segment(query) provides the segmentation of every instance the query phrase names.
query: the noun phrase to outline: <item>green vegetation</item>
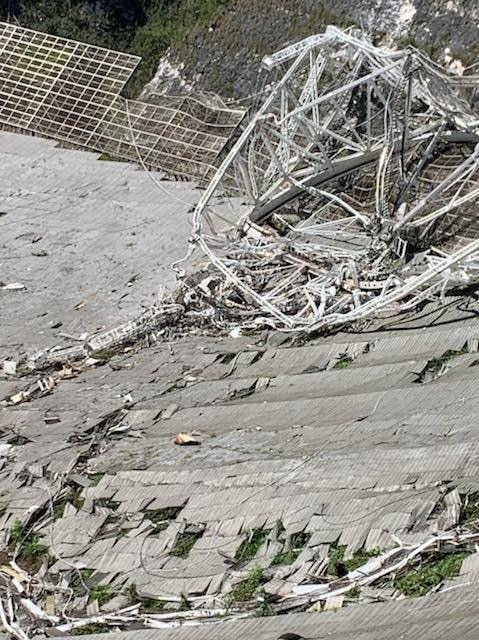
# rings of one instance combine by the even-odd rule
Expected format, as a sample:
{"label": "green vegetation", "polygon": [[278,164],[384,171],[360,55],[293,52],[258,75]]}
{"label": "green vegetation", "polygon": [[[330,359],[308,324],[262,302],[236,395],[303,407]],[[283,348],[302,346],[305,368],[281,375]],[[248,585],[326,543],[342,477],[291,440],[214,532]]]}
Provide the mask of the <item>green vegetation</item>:
{"label": "green vegetation", "polygon": [[150,598],[141,598],[137,591],[136,583],[131,583],[123,590],[123,594],[127,599],[127,605],[130,606],[140,603],[142,612],[149,613],[160,613],[164,611],[165,604],[163,601]]}
{"label": "green vegetation", "polygon": [[446,579],[454,577],[458,575],[463,561],[468,554],[464,552],[459,552],[440,558],[433,558],[418,568],[409,571],[397,579],[394,584],[404,595],[412,597],[423,596]]}
{"label": "green vegetation", "polygon": [[188,558],[190,552],[197,540],[201,538],[203,534],[203,531],[197,531],[193,532],[185,532],[179,536],[174,547],[170,553],[173,556],[179,557],[183,559]]}
{"label": "green vegetation", "polygon": [[172,44],[180,49],[184,44],[187,36],[194,28],[207,27],[223,4],[225,0],[98,0],[94,3],[84,0],[17,0],[17,2],[0,2],[0,18],[18,21],[21,25],[48,33],[130,53],[144,58],[128,87],[127,93],[131,96],[137,96],[156,71],[160,58]]}
{"label": "green vegetation", "polygon": [[288,565],[293,563],[298,557],[305,546],[308,542],[311,536],[311,533],[299,532],[300,533],[293,534],[290,539],[289,550],[278,554],[274,558],[272,562],[272,566],[281,565]]}
{"label": "green vegetation", "polygon": [[169,507],[161,509],[153,510],[146,511],[145,515],[149,520],[155,524],[155,528],[157,532],[165,530],[168,526],[171,521],[176,519],[183,507],[181,506],[179,507]]}
{"label": "green vegetation", "polygon": [[461,497],[462,501],[460,513],[460,523],[470,522],[479,519],[479,492],[474,492]]}
{"label": "green vegetation", "polygon": [[103,473],[95,473],[88,476],[89,478],[92,482],[92,486],[96,486],[98,485],[105,474]]}
{"label": "green vegetation", "polygon": [[180,601],[179,608],[180,611],[186,611],[191,609],[191,606],[188,600],[188,598],[186,594],[182,593],[180,597]]}
{"label": "green vegetation", "polygon": [[97,600],[99,605],[102,606],[108,602],[114,595],[114,591],[110,586],[106,585],[97,585],[91,589],[89,598],[90,602]]}
{"label": "green vegetation", "polygon": [[[146,598],[141,600],[141,611],[148,613],[160,613],[164,612],[165,604],[163,601],[150,598]],[[190,608],[188,604],[188,609]]]}
{"label": "green vegetation", "polygon": [[138,594],[136,584],[132,583],[125,587],[123,591],[123,595],[127,598],[127,605],[130,606],[136,604],[140,599]]}
{"label": "green vegetation", "polygon": [[72,504],[78,511],[83,506],[84,500],[80,498],[80,490],[71,489],[55,503],[53,509],[53,517],[55,520],[61,518],[63,515],[66,504],[68,503]]}
{"label": "green vegetation", "polygon": [[341,577],[347,573],[343,560],[346,547],[345,546],[331,545],[329,551],[329,556],[328,573],[333,576]]}
{"label": "green vegetation", "polygon": [[342,355],[335,363],[333,368],[336,369],[343,369],[349,367],[353,360],[354,359],[349,356],[345,355]]}
{"label": "green vegetation", "polygon": [[356,552],[353,557],[347,560],[344,559],[344,555],[346,548],[345,546],[331,545],[329,553],[329,558],[328,573],[333,576],[341,577],[363,565],[371,558],[378,556],[383,552],[377,548],[368,551],[361,549]]}
{"label": "green vegetation", "polygon": [[363,549],[359,550],[354,554],[352,558],[343,561],[344,566],[348,572],[353,571],[359,567],[367,563],[370,558],[379,556],[383,552],[379,549],[374,547],[374,549],[367,551]]}
{"label": "green vegetation", "polygon": [[116,511],[120,505],[120,502],[105,498],[101,498],[96,501],[97,506],[105,507]]}
{"label": "green vegetation", "polygon": [[16,546],[22,543],[25,536],[26,536],[26,532],[24,526],[21,521],[16,519],[11,530],[11,536],[10,538],[13,545]]}
{"label": "green vegetation", "polygon": [[17,551],[19,563],[25,565],[31,572],[35,572],[39,567],[42,561],[47,555],[48,551],[48,547],[40,542],[40,537],[38,533],[27,531],[20,520],[16,520],[13,525],[10,536],[11,546]]}
{"label": "green vegetation", "polygon": [[109,625],[101,623],[90,623],[92,624],[85,625],[81,627],[78,627],[70,631],[70,635],[75,636],[95,634],[107,633],[111,631],[112,629]]}
{"label": "green vegetation", "polygon": [[258,551],[270,532],[269,530],[258,529],[254,529],[248,537],[247,539],[242,542],[235,555],[235,559],[239,561],[244,560],[251,560],[255,558]]}
{"label": "green vegetation", "polygon": [[137,31],[130,45],[130,51],[142,57],[142,61],[133,79],[129,84],[127,91],[130,95],[138,95],[144,86],[153,76],[157,69],[159,60],[166,50],[173,45],[179,50],[183,47],[192,29],[207,26],[224,3],[224,0],[185,0],[173,2],[158,0],[146,1],[145,22]]}
{"label": "green vegetation", "polygon": [[231,604],[235,602],[244,602],[252,599],[254,596],[257,589],[264,581],[264,575],[263,570],[259,565],[255,565],[251,569],[247,578],[233,588],[228,597],[228,604]]}
{"label": "green vegetation", "polygon": [[423,381],[427,374],[436,375],[440,372],[444,364],[456,358],[469,352],[466,345],[462,349],[456,350],[448,350],[439,357],[432,359],[428,361],[420,376],[420,380]]}
{"label": "green vegetation", "polygon": [[77,571],[75,571],[69,583],[70,588],[72,589],[75,596],[81,596],[86,593],[86,589],[84,585],[91,576],[95,570],[88,568],[84,568]]}
{"label": "green vegetation", "polygon": [[275,613],[271,605],[267,599],[267,595],[263,589],[260,594],[261,601],[255,609],[253,614],[257,617],[265,617],[275,615]]}
{"label": "green vegetation", "polygon": [[286,530],[283,522],[282,519],[278,519],[276,522],[276,533],[279,538],[285,531]]}

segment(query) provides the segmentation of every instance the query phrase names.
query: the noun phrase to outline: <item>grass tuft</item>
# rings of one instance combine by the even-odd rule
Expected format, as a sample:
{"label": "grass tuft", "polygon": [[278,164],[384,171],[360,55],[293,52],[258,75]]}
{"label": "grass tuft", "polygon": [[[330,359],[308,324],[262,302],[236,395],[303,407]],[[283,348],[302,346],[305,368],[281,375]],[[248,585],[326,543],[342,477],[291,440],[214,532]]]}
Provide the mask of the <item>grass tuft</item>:
{"label": "grass tuft", "polygon": [[247,578],[234,587],[228,596],[228,603],[230,604],[236,602],[244,602],[252,599],[254,596],[257,589],[264,581],[264,575],[263,570],[259,565],[255,565],[251,569]]}
{"label": "grass tuft", "polygon": [[89,598],[90,602],[97,600],[100,607],[107,603],[110,599],[111,600],[115,593],[111,587],[107,585],[97,585],[91,589]]}
{"label": "grass tuft", "polygon": [[444,365],[455,358],[468,353],[468,349],[466,345],[462,349],[456,350],[448,350],[439,357],[429,360],[420,375],[420,379],[421,383],[425,379],[427,374],[435,376],[439,374]]}
{"label": "grass tuft", "polygon": [[348,367],[352,364],[353,360],[354,359],[349,356],[345,355],[343,355],[336,361],[333,367],[333,369],[343,369]]}
{"label": "grass tuft", "polygon": [[468,554],[464,552],[459,552],[437,559],[432,559],[416,569],[411,570],[395,580],[395,587],[399,589],[404,595],[411,597],[416,597],[423,596],[446,579],[455,577],[459,574],[463,560]]}
{"label": "grass tuft", "polygon": [[164,612],[165,602],[151,598],[143,598],[139,596],[136,584],[132,583],[124,588],[123,594],[127,599],[127,605],[130,606],[140,603],[141,611],[145,613],[159,613]]}
{"label": "grass tuft", "polygon": [[173,549],[171,550],[170,555],[178,557],[184,559],[188,558],[190,552],[194,545],[203,535],[204,531],[200,531],[198,532],[185,532],[179,536]]}
{"label": "grass tuft", "polygon": [[11,547],[17,550],[18,560],[22,564],[31,572],[36,572],[41,564],[42,560],[48,555],[48,547],[40,542],[40,537],[38,533],[32,532],[28,532],[20,520],[15,520],[11,530],[10,537]]}
{"label": "grass tuft", "polygon": [[473,521],[479,519],[479,492],[475,492],[462,496],[462,500],[460,514],[460,523],[464,523]]}
{"label": "grass tuft", "polygon": [[344,560],[343,563],[345,567],[348,572],[353,571],[359,567],[367,563],[370,558],[379,556],[382,552],[382,550],[378,548],[375,548],[368,551],[363,549],[359,550],[348,560]]}
{"label": "grass tuft", "polygon": [[112,631],[112,629],[109,625],[101,623],[90,623],[92,624],[85,625],[81,627],[75,628],[70,631],[70,635],[77,636],[95,634],[107,633]]}
{"label": "grass tuft", "polygon": [[344,565],[344,555],[346,548],[345,546],[331,545],[329,549],[329,556],[328,573],[333,576],[343,577],[347,572],[347,571]]}
{"label": "grass tuft", "polygon": [[268,602],[267,595],[264,590],[260,593],[261,601],[255,609],[253,614],[257,617],[267,617],[271,616],[276,615],[270,603]]}
{"label": "grass tuft", "polygon": [[235,559],[239,561],[246,560],[251,560],[255,558],[258,551],[266,539],[270,532],[269,530],[259,529],[254,529],[248,537],[247,539],[242,542],[235,555]]}
{"label": "grass tuft", "polygon": [[293,534],[290,539],[290,547],[287,551],[277,554],[274,558],[271,564],[272,566],[281,565],[287,565],[291,564],[296,560],[311,537],[311,533],[299,532],[300,533]]}
{"label": "grass tuft", "polygon": [[53,517],[55,520],[60,519],[63,515],[66,504],[71,503],[78,511],[83,507],[84,500],[80,498],[80,490],[75,490],[71,489],[54,504],[53,509]]}

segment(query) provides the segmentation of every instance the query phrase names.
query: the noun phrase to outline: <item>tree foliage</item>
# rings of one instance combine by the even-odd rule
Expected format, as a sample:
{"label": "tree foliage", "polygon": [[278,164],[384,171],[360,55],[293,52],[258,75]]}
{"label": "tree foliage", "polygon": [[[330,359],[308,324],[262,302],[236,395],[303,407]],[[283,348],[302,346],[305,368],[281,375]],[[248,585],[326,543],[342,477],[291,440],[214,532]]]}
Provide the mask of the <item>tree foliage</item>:
{"label": "tree foliage", "polygon": [[129,86],[130,95],[139,93],[147,81],[154,75],[160,58],[172,44],[177,45],[184,41],[190,30],[209,23],[226,0],[0,0],[0,17],[23,26],[55,35],[82,41],[131,53],[143,57],[142,63]]}

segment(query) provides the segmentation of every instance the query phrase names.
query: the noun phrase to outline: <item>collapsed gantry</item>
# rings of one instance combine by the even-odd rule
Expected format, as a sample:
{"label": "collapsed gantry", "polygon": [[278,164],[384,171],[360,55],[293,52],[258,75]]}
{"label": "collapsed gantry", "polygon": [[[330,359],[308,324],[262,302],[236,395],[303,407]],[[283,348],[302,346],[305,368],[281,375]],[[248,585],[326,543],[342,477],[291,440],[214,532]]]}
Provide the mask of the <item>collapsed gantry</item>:
{"label": "collapsed gantry", "polygon": [[[479,77],[451,75],[413,47],[398,51],[377,47],[351,33],[329,26],[324,34],[313,36],[263,59],[263,66],[280,76],[213,177],[195,211],[195,239],[210,260],[207,278],[203,281],[204,299],[215,300],[215,320],[224,325],[271,325],[285,329],[315,330],[356,320],[383,310],[405,308],[452,286],[476,283],[479,275],[479,120],[472,107],[479,85]],[[234,232],[215,226],[221,219],[221,194],[239,195],[247,207]]]}

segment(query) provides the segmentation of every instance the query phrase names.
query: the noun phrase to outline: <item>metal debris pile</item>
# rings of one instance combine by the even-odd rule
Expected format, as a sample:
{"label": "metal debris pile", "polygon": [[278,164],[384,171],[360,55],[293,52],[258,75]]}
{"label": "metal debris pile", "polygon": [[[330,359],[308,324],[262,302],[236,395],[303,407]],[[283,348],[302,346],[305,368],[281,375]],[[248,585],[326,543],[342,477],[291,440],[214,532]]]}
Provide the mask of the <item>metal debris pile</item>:
{"label": "metal debris pile", "polygon": [[[205,191],[194,212],[190,256],[198,247],[207,259],[183,272],[180,262],[173,266],[179,275],[177,288],[133,321],[91,337],[73,349],[54,349],[31,357],[35,367],[85,358],[99,350],[168,331],[180,334],[211,327],[239,334],[243,330],[269,327],[289,331],[314,332],[361,322],[379,314],[397,314],[457,289],[476,287],[479,280],[479,119],[472,106],[478,102],[479,76],[452,76],[415,48],[394,51],[374,46],[355,32],[329,27],[325,33],[305,39],[264,59],[263,64],[277,78],[268,97],[258,107]],[[231,225],[231,214],[225,224],[225,206],[240,220]]]}
{"label": "metal debris pile", "polygon": [[[215,321],[224,327],[270,325],[281,329],[312,331],[363,319],[379,312],[400,311],[453,288],[477,284],[479,275],[479,119],[471,106],[477,98],[479,77],[454,77],[414,48],[397,51],[376,47],[352,33],[329,27],[324,34],[313,36],[264,59],[262,63],[280,77],[217,172],[195,210],[194,240],[208,257],[210,276],[195,292],[215,308]],[[217,197],[221,190],[240,194],[249,209],[234,231],[215,232]]]}

